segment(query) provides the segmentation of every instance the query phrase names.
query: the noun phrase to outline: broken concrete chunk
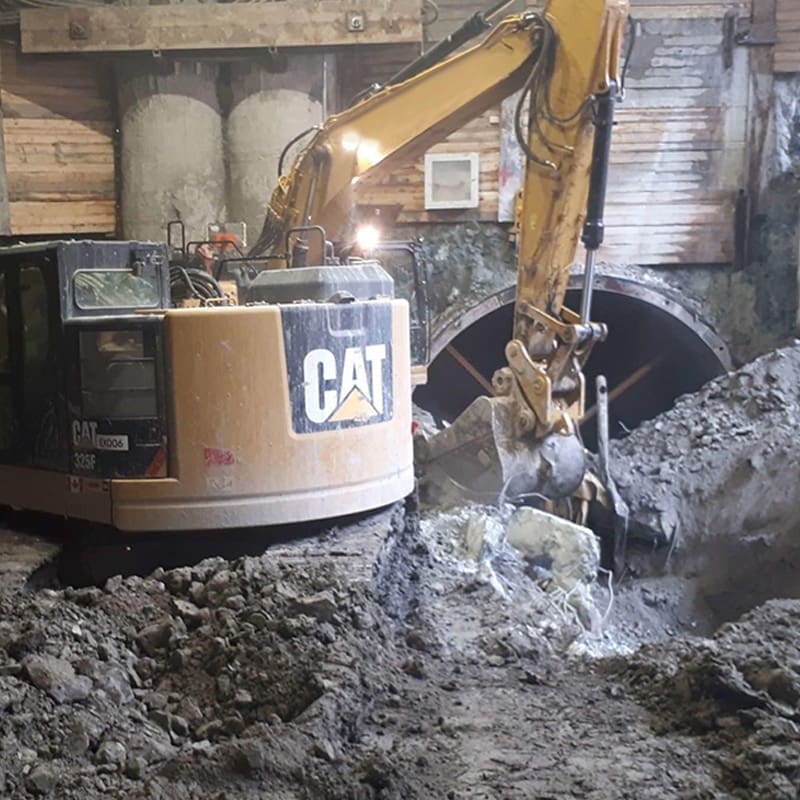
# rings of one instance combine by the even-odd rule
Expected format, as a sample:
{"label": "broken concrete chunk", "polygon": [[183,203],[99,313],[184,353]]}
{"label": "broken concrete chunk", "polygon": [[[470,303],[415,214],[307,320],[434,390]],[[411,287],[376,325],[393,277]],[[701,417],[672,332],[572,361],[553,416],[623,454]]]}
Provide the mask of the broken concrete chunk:
{"label": "broken concrete chunk", "polygon": [[109,700],[113,703],[119,706],[126,705],[132,701],[134,697],[127,675],[120,667],[111,667],[105,672],[99,675],[96,680],[96,685],[98,689],[104,690]]}
{"label": "broken concrete chunk", "polygon": [[571,591],[578,583],[594,581],[600,565],[600,552],[598,540],[590,529],[536,509],[525,507],[515,511],[508,523],[506,533],[508,543],[537,563],[547,565],[555,583],[566,591]]}
{"label": "broken concrete chunk", "polygon": [[200,608],[192,602],[173,597],[171,604],[173,612],[182,618],[189,629],[193,629],[207,622],[210,616],[210,611],[205,608]]}
{"label": "broken concrete chunk", "polygon": [[337,609],[337,604],[331,591],[325,590],[312,595],[297,599],[292,605],[293,614],[301,614],[315,619],[320,622],[330,622]]}
{"label": "broken concrete chunk", "polygon": [[49,764],[41,764],[33,768],[27,777],[26,784],[29,790],[33,793],[39,795],[46,795],[51,793],[56,786],[58,781],[58,776],[54,767]]}
{"label": "broken concrete chunk", "polygon": [[119,742],[111,740],[105,740],[99,747],[95,759],[98,764],[115,764],[119,765],[125,762],[127,754],[126,748]]}
{"label": "broken concrete chunk", "polygon": [[462,533],[462,546],[467,557],[479,561],[494,551],[503,537],[504,532],[502,522],[498,519],[487,514],[476,511],[470,514]]}
{"label": "broken concrete chunk", "polygon": [[136,639],[143,651],[150,656],[154,656],[160,650],[166,647],[170,642],[173,636],[177,634],[183,626],[182,622],[169,617],[164,618],[145,627],[137,634]]}
{"label": "broken concrete chunk", "polygon": [[34,686],[45,691],[58,703],[68,703],[83,700],[87,698],[92,688],[92,680],[85,676],[76,675],[72,666],[69,662],[50,656],[30,655],[23,662],[23,668],[28,679]]}

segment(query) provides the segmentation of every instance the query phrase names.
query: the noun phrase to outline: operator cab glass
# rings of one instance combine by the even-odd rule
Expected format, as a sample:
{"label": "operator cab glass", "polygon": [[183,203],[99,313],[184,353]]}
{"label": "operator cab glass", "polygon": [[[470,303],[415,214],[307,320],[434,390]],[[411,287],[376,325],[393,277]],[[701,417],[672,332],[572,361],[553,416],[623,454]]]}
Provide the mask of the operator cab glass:
{"label": "operator cab glass", "polygon": [[157,308],[161,300],[156,274],[138,274],[133,270],[94,269],[96,270],[80,270],[73,275],[73,297],[75,305],[82,310],[116,309]]}

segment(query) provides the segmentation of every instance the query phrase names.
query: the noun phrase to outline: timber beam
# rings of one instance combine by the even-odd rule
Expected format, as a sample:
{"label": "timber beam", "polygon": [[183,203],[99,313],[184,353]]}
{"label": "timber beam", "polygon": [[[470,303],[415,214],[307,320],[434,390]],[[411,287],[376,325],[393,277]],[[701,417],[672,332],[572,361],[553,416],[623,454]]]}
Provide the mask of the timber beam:
{"label": "timber beam", "polygon": [[281,2],[139,6],[72,7],[22,10],[20,15],[21,45],[24,53],[59,53],[277,48],[420,42],[422,38],[421,1],[416,0],[320,0],[313,2],[287,1]]}

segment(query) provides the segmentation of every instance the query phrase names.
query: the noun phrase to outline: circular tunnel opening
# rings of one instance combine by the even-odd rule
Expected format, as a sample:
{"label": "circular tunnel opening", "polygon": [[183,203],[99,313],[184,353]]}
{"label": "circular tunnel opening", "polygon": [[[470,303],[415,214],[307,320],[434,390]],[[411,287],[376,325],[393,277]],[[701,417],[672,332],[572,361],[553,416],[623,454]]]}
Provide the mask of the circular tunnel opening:
{"label": "circular tunnel opening", "polygon": [[[608,340],[595,346],[586,366],[586,420],[581,427],[586,446],[593,450],[596,445],[596,422],[592,412],[595,402],[595,376],[606,375],[610,394],[609,427],[611,438],[620,438],[640,423],[670,408],[679,395],[696,391],[705,383],[731,367],[728,349],[712,330],[681,304],[657,290],[635,281],[599,275],[593,297],[592,319],[609,325]],[[505,365],[504,348],[512,332],[514,293],[513,288],[494,295],[442,328],[434,338],[427,384],[416,389],[414,399],[419,406],[428,411],[441,423],[453,420],[479,395],[485,394],[495,369]],[[575,279],[566,295],[566,305],[574,309],[580,306],[580,287]]]}

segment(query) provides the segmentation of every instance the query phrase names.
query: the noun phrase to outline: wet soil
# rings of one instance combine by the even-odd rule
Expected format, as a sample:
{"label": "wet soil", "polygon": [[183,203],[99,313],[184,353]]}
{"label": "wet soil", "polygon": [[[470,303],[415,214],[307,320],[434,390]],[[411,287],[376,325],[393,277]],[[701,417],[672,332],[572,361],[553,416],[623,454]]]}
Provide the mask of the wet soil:
{"label": "wet soil", "polygon": [[[465,522],[481,508],[427,516],[417,526],[414,511],[395,508],[317,539],[284,545],[260,557],[210,561],[145,577],[112,578],[101,587],[28,592],[10,588],[0,599],[0,796],[15,798],[525,798],[640,798],[796,797],[800,745],[795,722],[800,711],[799,603],[773,604],[720,631],[713,640],[679,637],[629,654],[634,644],[668,634],[640,616],[658,594],[638,587],[619,591],[605,629],[591,635],[567,606],[532,579],[527,561],[502,543],[479,562],[464,552]],[[619,653],[606,659],[587,658],[588,653]]]}

